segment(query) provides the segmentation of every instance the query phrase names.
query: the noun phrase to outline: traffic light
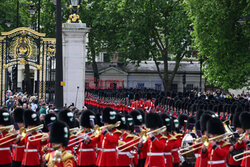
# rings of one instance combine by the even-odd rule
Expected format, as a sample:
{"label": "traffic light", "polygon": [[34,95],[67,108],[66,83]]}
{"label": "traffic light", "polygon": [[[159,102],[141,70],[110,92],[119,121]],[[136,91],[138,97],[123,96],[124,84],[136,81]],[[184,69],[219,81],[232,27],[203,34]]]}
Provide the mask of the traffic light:
{"label": "traffic light", "polygon": [[17,90],[17,76],[18,70],[16,65],[12,67],[12,77],[13,87],[13,91],[16,92]]}

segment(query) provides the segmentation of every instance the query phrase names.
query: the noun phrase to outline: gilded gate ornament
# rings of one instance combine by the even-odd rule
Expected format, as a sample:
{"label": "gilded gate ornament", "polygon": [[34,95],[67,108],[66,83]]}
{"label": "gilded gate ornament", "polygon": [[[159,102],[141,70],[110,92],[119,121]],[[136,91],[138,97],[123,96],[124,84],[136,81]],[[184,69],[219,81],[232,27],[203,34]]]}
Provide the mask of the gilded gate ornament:
{"label": "gilded gate ornament", "polygon": [[21,33],[21,37],[16,40],[16,45],[14,47],[14,53],[16,57],[30,57],[32,52],[32,47],[30,45],[30,40],[24,32],[22,35]]}

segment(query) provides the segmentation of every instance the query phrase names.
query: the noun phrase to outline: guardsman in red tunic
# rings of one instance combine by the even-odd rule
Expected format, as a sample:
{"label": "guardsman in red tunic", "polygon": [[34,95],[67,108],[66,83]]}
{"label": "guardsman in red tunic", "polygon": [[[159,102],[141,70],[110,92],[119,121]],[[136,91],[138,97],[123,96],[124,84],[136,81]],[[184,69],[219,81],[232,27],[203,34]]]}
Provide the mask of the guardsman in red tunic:
{"label": "guardsman in red tunic", "polygon": [[[103,129],[100,136],[92,139],[94,141],[96,140],[100,142],[100,146],[101,146],[99,154],[97,158],[96,166],[102,166],[100,167],[107,166],[118,166],[117,157],[117,153],[116,148],[118,144],[118,141],[120,137],[121,133],[122,132],[116,129],[108,130],[110,129]],[[103,111],[102,116],[102,120],[105,126],[106,125],[115,124],[116,122],[116,113],[112,108],[106,107]]]}
{"label": "guardsman in red tunic", "polygon": [[[10,113],[6,110],[4,109],[0,109],[0,166],[3,167],[10,167],[12,162],[11,155],[10,146],[12,142],[8,142],[8,140],[13,139],[10,137],[6,137],[8,135],[10,128],[5,127],[11,125],[10,117]],[[5,137],[7,138],[3,139]],[[4,143],[6,144],[3,144]]]}
{"label": "guardsman in red tunic", "polygon": [[151,101],[152,99],[151,93],[148,93],[147,95],[147,99],[145,103],[144,104],[144,111],[147,113],[149,113],[153,107],[153,102]]}
{"label": "guardsman in red tunic", "polygon": [[[12,159],[12,167],[20,167],[21,165],[23,155],[25,146],[24,144],[22,145],[13,144],[12,146],[14,147],[14,151]],[[13,113],[14,117],[14,120],[18,130],[22,130],[24,128],[23,117],[24,109],[22,108],[16,108]]]}
{"label": "guardsman in red tunic", "polygon": [[[165,143],[161,142],[159,138],[157,137],[158,135],[158,133],[154,134],[151,134],[149,135],[147,140],[143,145],[143,147],[146,147],[147,152],[147,156],[145,164],[145,167],[165,167],[165,159],[164,155],[165,149]],[[150,128],[150,130],[154,130],[161,127],[162,123],[160,115],[156,113],[148,113],[146,116],[146,124],[147,128]]]}
{"label": "guardsman in red tunic", "polygon": [[[227,161],[227,159],[229,152],[230,143],[224,141],[223,136],[219,138],[214,140],[210,140],[209,142],[208,149],[206,145],[203,145],[202,150],[201,158],[207,157],[208,159],[207,166],[210,167],[226,167]],[[225,134],[225,129],[223,124],[221,120],[217,117],[213,117],[208,120],[207,125],[208,134],[209,138],[214,137]]]}
{"label": "guardsman in red tunic", "polygon": [[[235,149],[237,148],[235,147],[237,144],[230,146],[230,151],[229,155],[228,164],[229,167],[240,167],[241,163],[241,161],[235,161],[233,157],[233,156],[238,154],[244,151],[244,148]],[[240,136],[244,133],[244,129],[241,128],[240,120],[239,119],[239,115],[242,113],[238,111],[236,111],[233,115],[232,125],[233,125],[236,130],[237,136],[236,138],[234,134],[234,139],[236,143],[238,141]]]}
{"label": "guardsman in red tunic", "polygon": [[[50,129],[52,124],[57,121],[57,116],[55,114],[51,113],[47,114],[46,113],[44,120],[44,125],[43,132],[49,132]],[[53,151],[54,151],[54,150],[51,143],[49,143],[49,139],[47,139],[45,143],[44,142],[45,146],[44,145],[42,151],[47,154]]]}
{"label": "guardsman in red tunic", "polygon": [[[134,129],[135,133],[139,135],[141,133],[142,127],[144,123],[144,119],[143,116],[139,110],[132,110],[129,114],[133,117],[134,125]],[[139,156],[138,163],[138,167],[144,167],[145,162],[146,158],[146,149],[138,149]]]}
{"label": "guardsman in red tunic", "polygon": [[[244,158],[241,162],[241,167],[250,167],[250,136],[249,138],[250,134],[250,121],[249,123],[250,117],[250,113],[248,112],[242,112],[239,117],[240,117],[240,121],[241,127],[245,130],[245,134],[243,138],[241,139],[243,140],[238,141],[235,146],[236,149],[239,149],[244,148],[245,152],[246,151],[248,152],[244,154],[243,157]],[[236,157],[234,158],[238,159],[241,157]],[[246,157],[247,155],[247,159]]]}
{"label": "guardsman in red tunic", "polygon": [[83,129],[84,133],[83,131],[82,136],[84,136],[84,138],[80,138],[79,146],[77,151],[78,153],[77,165],[78,167],[85,166],[95,166],[96,164],[96,151],[95,153],[96,142],[89,140],[89,135],[90,137],[93,133],[93,129],[95,124],[95,115],[92,111],[88,110],[84,110],[86,111],[83,111],[81,117],[80,124]]}
{"label": "guardsman in red tunic", "polygon": [[[196,125],[196,130],[199,130],[200,129],[203,136],[208,136],[207,129],[207,125],[206,127],[207,121],[215,114],[212,112],[206,111],[204,112],[198,111],[196,119],[198,119],[199,120]],[[201,157],[201,155],[202,149],[196,149],[198,150],[194,151],[196,158],[195,167],[207,167],[207,165],[208,157],[205,156]],[[202,144],[199,145],[194,147],[194,148],[199,147],[203,146],[202,145]],[[200,140],[199,142],[201,142]]]}
{"label": "guardsman in red tunic", "polygon": [[140,104],[139,98],[140,100],[139,94],[135,94],[135,98],[133,99],[136,101],[132,102],[131,107],[133,110],[136,109],[140,108],[141,102]]}
{"label": "guardsman in red tunic", "polygon": [[18,136],[17,145],[19,146],[25,144],[25,147],[22,162],[22,166],[40,166],[42,162],[41,149],[42,142],[41,140],[33,141],[31,141],[37,138],[39,138],[42,136],[36,137],[37,133],[38,135],[37,129],[31,130],[33,131],[28,131],[29,129],[36,127],[38,124],[39,126],[39,119],[37,114],[31,110],[25,110],[24,113],[24,123],[27,128],[27,132],[25,136],[23,137],[22,135]]}
{"label": "guardsman in red tunic", "polygon": [[[69,109],[63,109],[59,112],[58,116],[58,120],[59,120],[66,123],[70,129],[74,128],[79,127],[79,124],[75,118],[72,111]],[[76,144],[74,144],[75,142],[74,138],[76,137],[74,134],[70,134],[70,138],[68,146],[67,145],[66,150],[73,154],[74,152],[74,148]]]}
{"label": "guardsman in red tunic", "polygon": [[69,139],[69,130],[68,126],[64,123],[59,121],[56,121],[56,122],[52,124],[50,131],[49,142],[53,144],[52,145],[55,151],[49,153],[45,155],[45,159],[47,163],[47,165],[45,166],[52,167],[73,167],[77,166],[75,164],[74,156],[65,149],[67,146]]}
{"label": "guardsman in red tunic", "polygon": [[167,131],[162,133],[162,136],[159,136],[160,142],[161,140],[164,144],[165,142],[165,149],[164,153],[165,159],[165,166],[169,167],[173,167],[173,166],[172,149],[174,141],[178,140],[174,137],[170,136],[171,131],[172,127],[171,129],[171,123],[169,115],[165,114],[167,113],[162,113],[161,116],[161,120],[162,118],[163,125],[167,127]]}

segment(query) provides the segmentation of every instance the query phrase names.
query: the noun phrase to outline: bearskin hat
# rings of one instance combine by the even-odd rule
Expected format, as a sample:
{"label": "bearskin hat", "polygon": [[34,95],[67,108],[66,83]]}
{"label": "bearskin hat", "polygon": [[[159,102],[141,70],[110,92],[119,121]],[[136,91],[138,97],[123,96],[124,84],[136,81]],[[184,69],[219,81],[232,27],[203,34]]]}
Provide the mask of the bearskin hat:
{"label": "bearskin hat", "polygon": [[23,117],[24,109],[19,107],[15,109],[13,113],[14,119],[15,122],[18,123],[23,123]]}
{"label": "bearskin hat", "polygon": [[39,125],[40,122],[39,119],[38,115],[33,111],[31,110],[25,110],[23,116],[23,118],[25,126],[35,126]]}
{"label": "bearskin hat", "polygon": [[45,125],[47,126],[51,124],[52,123],[56,122],[57,120],[57,116],[55,114],[51,113],[47,114],[46,113],[44,120]]}
{"label": "bearskin hat", "polygon": [[240,123],[242,128],[246,130],[246,129],[250,129],[250,120],[249,122],[250,118],[250,113],[248,112],[242,112],[239,117]]}
{"label": "bearskin hat", "polygon": [[241,127],[241,123],[240,122],[239,117],[241,113],[242,112],[235,112],[233,115],[232,122],[232,126],[233,124],[234,128],[238,128]]}
{"label": "bearskin hat", "polygon": [[225,129],[223,124],[221,120],[219,118],[214,115],[212,115],[212,116],[207,122],[206,127],[209,134],[218,135],[224,134],[225,133]]}
{"label": "bearskin hat", "polygon": [[0,125],[6,126],[11,125],[11,119],[9,111],[8,111],[4,109],[0,109]]}
{"label": "bearskin hat", "polygon": [[188,118],[187,123],[187,129],[192,130],[194,128],[196,121],[195,117],[192,116]]}
{"label": "bearskin hat", "polygon": [[136,109],[141,113],[142,117],[142,122],[144,125],[145,121],[145,111],[141,109]]}
{"label": "bearskin hat", "polygon": [[200,126],[202,133],[207,130],[207,125],[206,127],[207,122],[211,117],[212,119],[212,115],[214,115],[214,112],[210,111],[206,111],[201,115],[200,119],[199,123],[200,121]]}
{"label": "bearskin hat", "polygon": [[102,119],[102,114],[99,112],[97,112],[95,116],[96,120],[95,118],[96,122],[96,124],[99,126],[103,126]]}
{"label": "bearskin hat", "polygon": [[167,131],[170,132],[171,132],[171,120],[170,116],[165,113],[163,113],[160,115],[162,120],[163,125],[167,127]]}
{"label": "bearskin hat", "polygon": [[116,117],[117,119],[116,112],[117,111],[113,111],[115,110],[109,107],[108,107],[104,108],[104,109],[102,113],[102,121],[103,123],[114,124],[116,123]]}
{"label": "bearskin hat", "polygon": [[120,121],[121,122],[120,126],[117,127],[117,129],[127,129],[127,123],[126,116],[124,114],[120,113],[118,113],[117,116],[117,121]]}
{"label": "bearskin hat", "polygon": [[134,97],[134,100],[139,100],[140,98],[139,94],[137,92]]}
{"label": "bearskin hat", "polygon": [[151,128],[155,129],[161,127],[162,125],[162,121],[160,115],[157,113],[148,113],[146,116],[146,126],[147,128]]}
{"label": "bearskin hat", "polygon": [[152,97],[151,93],[147,93],[147,98],[145,99],[150,100],[152,99]]}
{"label": "bearskin hat", "polygon": [[93,128],[95,124],[96,120],[95,122],[95,115],[92,111],[88,110],[86,110],[82,112],[80,121],[80,125],[85,128]]}
{"label": "bearskin hat", "polygon": [[179,115],[178,119],[179,123],[179,127],[183,127],[185,125],[185,121],[186,123],[188,119],[188,116],[184,114],[180,114],[182,115]]}
{"label": "bearskin hat", "polygon": [[129,129],[132,133],[134,130],[134,121],[132,116],[130,115],[126,115],[127,125],[128,131]]}
{"label": "bearskin hat", "polygon": [[77,125],[76,124],[76,123],[73,112],[72,113],[70,109],[62,109],[61,111],[60,109],[58,116],[58,120],[59,120],[66,123],[67,124],[69,128],[73,128],[79,126]]}
{"label": "bearskin hat", "polygon": [[69,140],[69,133],[70,135],[69,129],[66,123],[59,121],[55,121],[57,122],[53,123],[50,130],[49,141],[51,143],[61,144],[61,142],[64,147],[67,147]]}
{"label": "bearskin hat", "polygon": [[143,116],[140,112],[140,110],[139,112],[136,108],[135,110],[132,110],[129,114],[133,117],[134,123],[134,124],[138,126],[138,125],[142,125],[143,123]]}

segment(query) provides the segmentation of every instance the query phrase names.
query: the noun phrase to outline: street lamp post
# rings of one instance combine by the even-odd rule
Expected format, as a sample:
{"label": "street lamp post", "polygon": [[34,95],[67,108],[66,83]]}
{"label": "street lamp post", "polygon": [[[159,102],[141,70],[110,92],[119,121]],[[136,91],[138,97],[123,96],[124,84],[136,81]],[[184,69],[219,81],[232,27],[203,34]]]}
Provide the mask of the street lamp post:
{"label": "street lamp post", "polygon": [[62,52],[62,23],[61,6],[61,0],[57,0],[56,3],[56,76],[55,93],[55,106],[58,108],[62,108],[63,106],[63,88],[61,84],[61,83],[63,80],[63,69]]}

